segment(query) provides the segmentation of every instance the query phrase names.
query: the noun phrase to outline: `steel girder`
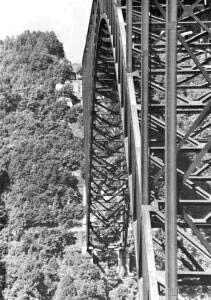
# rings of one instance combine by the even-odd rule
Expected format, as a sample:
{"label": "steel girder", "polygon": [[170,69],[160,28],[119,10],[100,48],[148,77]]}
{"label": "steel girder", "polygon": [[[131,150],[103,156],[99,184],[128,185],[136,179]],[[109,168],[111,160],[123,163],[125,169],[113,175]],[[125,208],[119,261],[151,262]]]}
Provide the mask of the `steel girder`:
{"label": "steel girder", "polygon": [[[100,238],[100,228],[94,240],[90,231],[92,227],[92,200],[98,187],[92,180],[105,173],[108,178],[114,175],[114,184],[117,173],[123,171],[125,196],[127,194],[127,182],[129,187],[131,214],[131,222],[133,227],[136,255],[136,265],[140,291],[144,299],[159,299],[166,293],[166,299],[176,299],[184,296],[204,293],[205,299],[210,297],[211,274],[210,269],[211,250],[210,243],[211,198],[210,121],[211,45],[210,41],[211,25],[211,1],[190,0],[169,1],[161,0],[136,0],[118,1],[112,0],[104,1],[93,1],[92,15],[90,21],[88,37],[84,57],[84,92],[86,127],[85,135],[87,147],[86,152],[87,170],[86,175],[88,203],[87,217],[88,223],[88,245],[94,245],[89,242],[97,239],[104,246],[103,242]],[[111,171],[106,165],[111,162],[102,160],[97,149],[101,147],[101,151],[111,151],[106,142],[115,139],[121,150],[119,172]],[[118,217],[119,226],[118,237],[124,232],[122,243],[126,246],[126,229],[128,225],[128,203],[127,196],[120,199],[124,207]],[[123,144],[124,142],[128,176],[127,181],[123,153]],[[102,119],[98,116],[106,111],[114,122],[108,121],[107,116]],[[110,183],[106,187],[106,194],[115,193]],[[110,79],[112,97],[105,94]],[[101,16],[105,19],[102,24],[103,32],[98,31]],[[100,164],[100,173],[96,173],[95,162]],[[106,141],[94,143],[98,135]],[[105,133],[105,124],[110,127],[109,134]],[[108,205],[106,209],[109,216],[113,213]],[[112,158],[120,153],[113,151]],[[105,196],[101,190],[101,200]],[[118,113],[121,107],[121,120]],[[113,124],[118,125],[114,132]],[[112,245],[115,241],[108,238]],[[95,208],[99,209],[98,201]],[[106,232],[103,226],[102,233]],[[121,183],[115,191],[119,190]]]}

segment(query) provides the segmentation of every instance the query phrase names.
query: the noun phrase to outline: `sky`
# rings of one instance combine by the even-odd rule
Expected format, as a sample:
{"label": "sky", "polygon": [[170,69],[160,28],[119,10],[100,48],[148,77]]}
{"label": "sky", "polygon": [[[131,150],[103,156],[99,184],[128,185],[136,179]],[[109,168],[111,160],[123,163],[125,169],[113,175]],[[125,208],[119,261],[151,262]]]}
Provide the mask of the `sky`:
{"label": "sky", "polygon": [[1,0],[0,23],[0,39],[3,39],[7,36],[16,36],[26,30],[54,31],[61,42],[63,43],[66,56],[72,63],[76,62],[80,63],[81,61],[87,32],[92,0]]}

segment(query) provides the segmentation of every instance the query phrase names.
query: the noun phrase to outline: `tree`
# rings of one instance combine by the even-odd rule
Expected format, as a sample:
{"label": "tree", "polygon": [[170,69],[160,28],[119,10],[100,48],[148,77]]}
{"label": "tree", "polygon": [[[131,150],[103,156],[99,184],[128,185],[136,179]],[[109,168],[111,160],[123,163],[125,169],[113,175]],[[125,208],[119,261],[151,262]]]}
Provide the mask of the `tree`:
{"label": "tree", "polygon": [[106,291],[106,285],[102,275],[98,267],[91,263],[90,257],[81,255],[79,250],[74,247],[69,247],[66,252],[64,258],[60,273],[61,273],[61,277],[55,296],[54,300],[66,300],[70,299],[75,300],[107,300]]}

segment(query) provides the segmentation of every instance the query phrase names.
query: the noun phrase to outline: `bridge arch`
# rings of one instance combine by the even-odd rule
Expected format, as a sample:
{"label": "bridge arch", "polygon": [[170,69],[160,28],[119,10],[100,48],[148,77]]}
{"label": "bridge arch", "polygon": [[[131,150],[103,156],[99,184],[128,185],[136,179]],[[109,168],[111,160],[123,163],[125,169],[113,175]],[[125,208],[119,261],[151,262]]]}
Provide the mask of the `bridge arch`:
{"label": "bridge arch", "polygon": [[94,60],[90,61],[86,76],[91,77],[89,103],[84,104],[89,111],[89,118],[85,120],[86,168],[87,203],[88,209],[87,214],[88,218],[87,231],[87,247],[88,251],[106,249],[116,250],[127,246],[127,235],[129,220],[129,202],[127,180],[127,171],[124,147],[124,141],[121,116],[121,109],[116,69],[117,65],[115,60],[112,42],[112,38],[109,28],[109,22],[105,14],[102,12],[99,3],[93,16],[95,25],[95,33],[93,37],[93,56]]}

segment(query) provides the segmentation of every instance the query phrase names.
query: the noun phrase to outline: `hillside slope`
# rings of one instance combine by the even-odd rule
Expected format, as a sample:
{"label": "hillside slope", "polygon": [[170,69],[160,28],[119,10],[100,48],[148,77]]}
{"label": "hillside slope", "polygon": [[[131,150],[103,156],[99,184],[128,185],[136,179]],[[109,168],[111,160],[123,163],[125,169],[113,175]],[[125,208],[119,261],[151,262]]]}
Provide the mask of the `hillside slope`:
{"label": "hillside slope", "polygon": [[74,98],[71,89],[65,91],[65,98],[54,89],[57,83],[63,84],[68,82],[69,86],[72,74],[71,64],[65,59],[63,47],[53,32],[31,32],[27,31],[15,39],[10,37],[1,43],[0,56],[0,126],[1,138],[0,157],[1,183],[0,243],[1,269],[0,286],[6,299],[52,299],[57,287],[59,280],[58,270],[66,247],[75,243],[75,238],[69,229],[78,224],[83,212],[81,195],[78,189],[77,178],[71,173],[79,169],[83,157],[82,148],[82,139],[74,135],[71,125],[78,123],[78,128],[83,128],[80,120],[81,110],[80,104],[73,107],[68,106],[66,99]]}

